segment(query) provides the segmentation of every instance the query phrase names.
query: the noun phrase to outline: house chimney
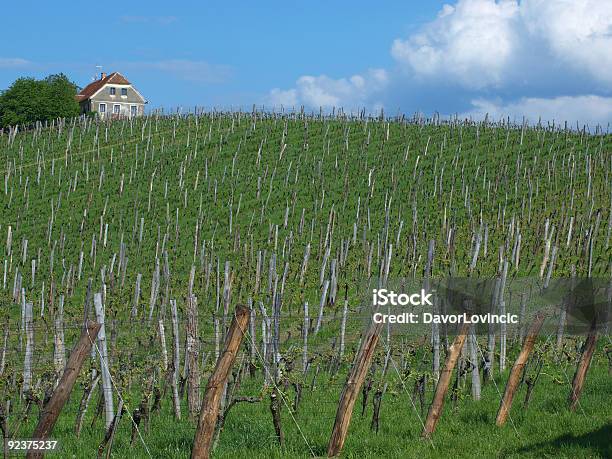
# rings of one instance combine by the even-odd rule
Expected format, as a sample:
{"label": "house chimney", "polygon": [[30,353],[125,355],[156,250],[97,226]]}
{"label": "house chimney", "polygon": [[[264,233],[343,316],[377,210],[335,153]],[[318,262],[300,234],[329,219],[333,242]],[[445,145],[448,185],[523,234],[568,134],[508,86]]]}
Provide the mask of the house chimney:
{"label": "house chimney", "polygon": [[100,79],[104,79],[106,77],[106,73],[105,72],[101,72],[101,76]]}

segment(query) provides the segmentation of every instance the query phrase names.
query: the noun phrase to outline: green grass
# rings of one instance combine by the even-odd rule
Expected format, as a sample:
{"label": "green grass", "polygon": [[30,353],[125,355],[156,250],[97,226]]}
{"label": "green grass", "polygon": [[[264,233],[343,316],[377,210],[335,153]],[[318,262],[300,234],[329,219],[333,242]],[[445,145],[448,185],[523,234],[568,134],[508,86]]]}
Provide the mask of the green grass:
{"label": "green grass", "polygon": [[[611,454],[612,385],[601,355],[597,355],[588,377],[579,407],[575,413],[567,408],[569,385],[560,366],[548,365],[536,387],[527,410],[523,408],[524,386],[517,392],[509,420],[503,428],[495,427],[495,419],[500,399],[497,388],[503,393],[507,372],[496,377],[496,384],[490,383],[484,386],[481,401],[473,401],[469,395],[469,382],[461,391],[456,408],[448,395],[443,412],[431,442],[420,438],[422,426],[409,395],[413,387],[407,382],[406,391],[395,377],[382,401],[379,433],[370,431],[372,404],[368,404],[365,415],[361,417],[361,395],[357,400],[343,456],[349,458],[405,457],[424,458],[458,457],[519,457],[608,458]],[[284,449],[278,446],[273,427],[267,397],[257,404],[239,403],[231,410],[214,455],[219,458],[309,458],[309,446],[317,456],[325,455],[341,388],[339,380],[331,381],[322,373],[313,392],[306,387],[294,421],[287,408],[283,406],[282,419],[286,443]],[[188,458],[195,431],[194,424],[187,420],[175,421],[170,400],[165,398],[161,412],[153,414],[148,431],[141,425],[144,441],[154,458]],[[103,414],[91,429],[92,410],[96,400],[95,396],[79,440],[74,435],[74,415],[63,414],[52,435],[61,443],[61,457],[89,458],[102,439]],[[124,414],[114,442],[113,458],[144,458],[149,457],[138,437],[133,446],[129,446],[131,431],[129,417]],[[262,383],[246,377],[239,394],[257,395]],[[75,413],[81,393],[76,391],[64,413]],[[28,423],[23,425],[22,432],[29,432],[34,426],[32,416]],[[569,379],[573,376],[573,365],[566,368]],[[293,398],[293,390],[286,394],[290,405]],[[426,398],[431,399],[432,394],[430,386]]]}

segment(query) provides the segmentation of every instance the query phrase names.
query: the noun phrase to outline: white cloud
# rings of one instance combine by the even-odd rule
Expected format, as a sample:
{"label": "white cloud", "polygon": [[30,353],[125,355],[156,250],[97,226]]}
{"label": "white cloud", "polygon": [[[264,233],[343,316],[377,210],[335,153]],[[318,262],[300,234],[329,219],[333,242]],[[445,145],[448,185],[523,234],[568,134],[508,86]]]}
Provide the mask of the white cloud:
{"label": "white cloud", "polygon": [[296,89],[282,90],[278,88],[273,88],[270,92],[268,96],[269,103],[275,106],[293,107],[299,103],[298,97],[298,93]]}
{"label": "white cloud", "polygon": [[595,79],[608,83],[612,83],[612,2],[608,0],[524,0],[521,5],[521,17],[530,33],[537,39],[541,39],[548,47],[552,54],[553,58],[561,60],[571,67],[584,69]]}
{"label": "white cloud", "polygon": [[31,62],[25,59],[19,58],[4,58],[0,57],[0,68],[12,68],[23,67],[27,66],[31,64]]}
{"label": "white cloud", "polygon": [[531,118],[570,120],[605,124],[612,119],[610,100],[612,93],[612,0],[459,0],[452,5],[444,5],[434,19],[409,36],[394,40],[389,49],[397,67],[377,70],[384,78],[375,78],[371,71],[348,78],[333,79],[324,75],[300,77],[293,88],[271,90],[268,98],[273,104],[318,106],[371,107],[381,105],[394,109],[399,106],[406,112],[465,112],[474,116],[512,114],[522,117],[522,111]]}
{"label": "white cloud", "polygon": [[399,62],[408,66],[419,77],[453,77],[465,86],[472,88],[479,88],[490,85],[497,86],[503,81],[504,73],[517,47],[518,36],[515,24],[519,8],[515,1],[472,0],[458,1],[456,7],[445,5],[435,20],[429,24],[420,32],[405,40],[397,39],[392,43],[391,54]]}
{"label": "white cloud", "polygon": [[533,76],[542,77],[540,68],[547,68],[549,76],[556,77],[561,62],[565,70],[585,74],[597,81],[612,83],[612,2],[597,0],[524,0],[520,2],[513,0],[459,0],[456,6],[445,5],[435,20],[407,39],[396,39],[391,48],[391,56],[417,76],[443,79],[452,78],[466,88],[477,89],[488,87],[498,88],[528,80]]}
{"label": "white cloud", "polygon": [[524,116],[529,123],[536,123],[539,118],[550,121],[555,120],[558,124],[566,121],[572,125],[577,121],[582,124],[604,124],[612,119],[612,97],[605,97],[593,95],[583,95],[581,96],[561,96],[553,98],[522,98],[516,101],[507,103],[497,100],[476,99],[472,101],[473,108],[461,116],[466,118],[471,117],[477,119],[481,119],[488,115],[490,119],[499,120],[508,116],[520,122]]}
{"label": "white cloud", "polygon": [[327,108],[343,106],[347,108],[358,108],[370,103],[370,95],[384,88],[388,82],[387,72],[383,69],[370,69],[366,73],[353,75],[349,78],[334,79],[325,75],[315,76],[302,76],[296,82],[295,88],[284,90],[276,88],[270,91],[269,101],[272,105],[289,107],[302,104],[312,107],[320,107]]}

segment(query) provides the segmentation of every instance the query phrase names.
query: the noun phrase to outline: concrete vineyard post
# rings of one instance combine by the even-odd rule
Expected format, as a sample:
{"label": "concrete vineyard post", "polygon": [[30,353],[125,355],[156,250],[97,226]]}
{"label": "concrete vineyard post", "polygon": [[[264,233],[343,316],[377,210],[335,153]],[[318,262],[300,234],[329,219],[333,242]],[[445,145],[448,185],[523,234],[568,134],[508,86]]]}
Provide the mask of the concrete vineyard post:
{"label": "concrete vineyard post", "polygon": [[23,312],[25,335],[26,333],[26,343],[23,373],[23,393],[25,393],[31,389],[32,383],[32,364],[34,348],[34,333],[32,303],[26,302],[24,293],[23,297],[24,313]]}
{"label": "concrete vineyard post", "polygon": [[471,372],[472,396],[474,400],[480,400],[481,396],[481,385],[479,369],[478,349],[478,345],[477,338],[475,330],[475,326],[473,323],[470,328],[469,337],[469,342],[470,360],[473,366]]}
{"label": "concrete vineyard post", "polygon": [[60,294],[58,309],[55,313],[54,326],[54,365],[56,373],[59,376],[63,370],[65,361],[64,325],[63,321],[64,305],[64,296]]}
{"label": "concrete vineyard post", "polygon": [[173,351],[171,383],[172,391],[172,396],[175,418],[181,420],[181,411],[180,400],[178,390],[178,385],[180,361],[180,355],[179,332],[176,300],[172,299],[170,300],[173,340]]}
{"label": "concrete vineyard post", "polygon": [[197,411],[200,404],[200,375],[198,358],[199,354],[198,327],[197,300],[195,296],[192,295],[187,298],[187,325],[186,329],[187,339],[186,349],[187,375],[187,386],[188,414],[191,419],[196,419],[197,415]]}
{"label": "concrete vineyard post", "polygon": [[111,425],[114,418],[113,397],[112,382],[110,372],[107,348],[107,343],[105,329],[105,315],[102,300],[102,295],[99,293],[95,293],[93,299],[95,310],[96,320],[100,326],[97,345],[100,361],[103,393],[105,412],[106,425],[107,430]]}

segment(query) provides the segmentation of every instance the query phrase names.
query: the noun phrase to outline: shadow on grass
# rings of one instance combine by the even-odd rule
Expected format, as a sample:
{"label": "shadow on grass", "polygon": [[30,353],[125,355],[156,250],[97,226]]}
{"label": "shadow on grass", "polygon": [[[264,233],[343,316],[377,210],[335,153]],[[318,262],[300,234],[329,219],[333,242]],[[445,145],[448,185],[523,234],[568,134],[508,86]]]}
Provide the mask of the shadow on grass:
{"label": "shadow on grass", "polygon": [[612,458],[612,422],[596,430],[580,435],[565,434],[551,440],[532,444],[516,449],[510,452],[515,454],[528,453],[535,454],[539,456],[549,455],[558,452],[564,447],[576,447],[585,449],[585,457],[590,457],[594,454],[604,458]]}
{"label": "shadow on grass", "polygon": [[480,412],[468,411],[470,412],[465,412],[460,415],[460,418],[462,422],[473,424],[492,425],[495,421],[495,415],[488,412]]}
{"label": "shadow on grass", "polygon": [[322,444],[318,443],[320,444],[310,444],[311,450],[315,457],[326,457],[327,455],[327,449],[328,445],[326,444]]}

